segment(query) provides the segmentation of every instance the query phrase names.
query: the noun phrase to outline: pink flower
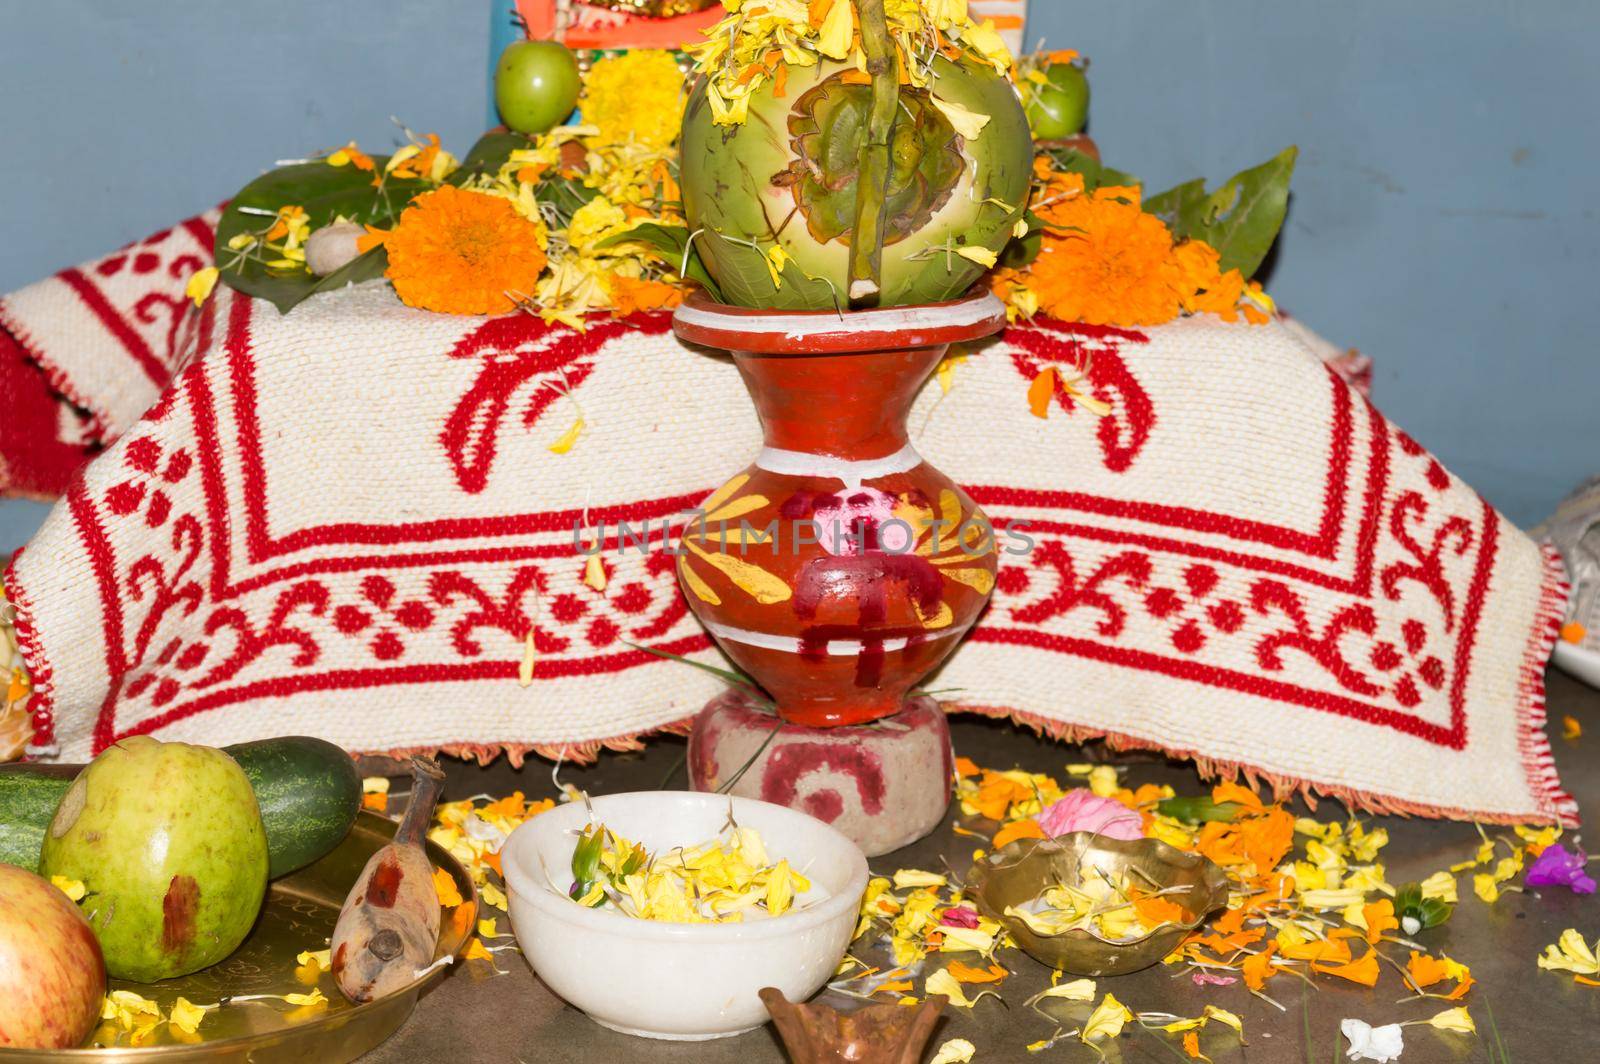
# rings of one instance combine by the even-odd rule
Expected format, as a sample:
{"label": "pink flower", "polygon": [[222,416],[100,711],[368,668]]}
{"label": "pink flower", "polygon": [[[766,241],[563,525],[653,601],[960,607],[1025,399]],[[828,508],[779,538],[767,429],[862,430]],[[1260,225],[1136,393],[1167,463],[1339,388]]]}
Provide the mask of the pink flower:
{"label": "pink flower", "polygon": [[1231,985],[1237,981],[1236,977],[1217,975],[1196,969],[1192,976],[1194,982],[1197,986],[1216,985]]}
{"label": "pink flower", "polygon": [[1090,832],[1121,840],[1135,840],[1143,837],[1142,817],[1116,800],[1095,796],[1090,790],[1080,788],[1070,791],[1062,798],[1047,808],[1035,819],[1048,838],[1081,831]]}
{"label": "pink flower", "polygon": [[979,917],[975,910],[964,907],[954,907],[945,911],[940,920],[941,926],[950,926],[968,929],[976,929],[979,925]]}

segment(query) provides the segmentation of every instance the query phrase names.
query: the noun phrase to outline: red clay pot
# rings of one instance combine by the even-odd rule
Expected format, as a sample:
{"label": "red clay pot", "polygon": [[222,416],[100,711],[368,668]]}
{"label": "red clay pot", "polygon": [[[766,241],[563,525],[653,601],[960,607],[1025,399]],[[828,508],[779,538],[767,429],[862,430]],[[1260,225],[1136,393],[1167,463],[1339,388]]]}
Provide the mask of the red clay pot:
{"label": "red clay pot", "polygon": [[923,461],[909,442],[905,422],[916,393],[952,343],[979,339],[1004,325],[1003,306],[987,293],[949,303],[845,313],[750,310],[691,296],[673,318],[680,339],[730,351],[755,402],[766,444],[755,462],[705,500],[702,517],[683,536],[677,570],[690,606],[732,660],[771,694],[784,721],[813,727],[861,724],[896,713],[915,684],[949,654],[980,613],[993,588],[996,565],[995,533],[971,499],[950,479]]}

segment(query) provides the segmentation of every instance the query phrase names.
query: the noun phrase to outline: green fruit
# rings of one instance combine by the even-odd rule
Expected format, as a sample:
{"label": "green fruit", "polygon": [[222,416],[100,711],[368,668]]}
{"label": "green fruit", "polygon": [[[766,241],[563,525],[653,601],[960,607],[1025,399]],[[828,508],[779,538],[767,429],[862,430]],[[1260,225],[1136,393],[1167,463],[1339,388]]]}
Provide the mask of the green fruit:
{"label": "green fruit", "polygon": [[502,53],[495,70],[495,98],[500,115],[510,129],[525,134],[539,134],[551,129],[569,116],[576,105],[581,87],[581,80],[576,60],[571,51],[562,43],[546,40],[513,42]]}
{"label": "green fruit", "polygon": [[83,770],[63,798],[44,840],[40,864],[43,877],[61,875],[84,882],[88,892],[80,905],[100,941],[108,971],[114,976],[143,983],[186,974],[220,962],[238,947],[257,918],[266,888],[268,861],[266,837],[249,779],[236,762],[221,750],[136,736],[112,745]]}
{"label": "green fruit", "polygon": [[[270,879],[285,875],[322,857],[343,841],[360,810],[361,780],[350,757],[336,745],[312,737],[286,736],[224,747],[251,780],[267,837]],[[34,764],[0,765],[0,862],[36,871],[45,833],[61,800],[84,765]]]}
{"label": "green fruit", "polygon": [[1034,86],[1027,107],[1027,117],[1034,136],[1041,140],[1063,139],[1080,132],[1086,122],[1090,93],[1086,75],[1080,67],[1070,63],[1054,63],[1045,70],[1046,84]]}
{"label": "green fruit", "polygon": [[[831,309],[845,303],[859,151],[870,106],[871,86],[846,84],[839,77],[853,66],[826,61],[808,68],[790,67],[785,96],[777,99],[771,80],[751,95],[747,120],[736,126],[715,126],[702,80],[690,96],[683,122],[681,176],[686,217],[699,254],[730,304],[787,309]],[[989,119],[974,139],[962,138],[924,90],[903,87],[891,145],[880,306],[919,304],[957,298],[976,282],[986,267],[956,253],[963,248],[998,253],[1009,239],[1027,198],[1033,153],[1025,116],[1011,84],[988,69],[940,58],[934,60],[932,91],[942,100]],[[792,260],[775,286],[768,268],[768,254],[775,244]]]}

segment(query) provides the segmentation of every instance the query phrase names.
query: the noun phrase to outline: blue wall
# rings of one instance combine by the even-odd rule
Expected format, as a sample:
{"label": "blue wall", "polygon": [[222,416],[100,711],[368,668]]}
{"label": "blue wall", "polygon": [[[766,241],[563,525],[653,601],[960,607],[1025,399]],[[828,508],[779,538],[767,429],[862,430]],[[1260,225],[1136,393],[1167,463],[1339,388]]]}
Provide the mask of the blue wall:
{"label": "blue wall", "polygon": [[[1600,162],[1593,107],[1600,100],[1599,5],[1589,0],[1353,0],[1332,4],[1250,0],[1034,0],[1029,35],[1092,57],[1092,130],[1110,161],[1160,187],[1199,174],[1219,179],[1294,142],[1303,148],[1294,199],[1269,290],[1324,335],[1374,356],[1378,404],[1518,522],[1537,521],[1574,482],[1600,467],[1600,371],[1581,317],[1593,307],[1600,254],[1600,208],[1591,190]],[[5,145],[5,201],[0,213],[0,292],[135,238],[225,197],[271,162],[356,139],[375,148],[396,143],[390,114],[462,151],[483,126],[490,0],[278,0],[273,5],[203,0],[132,4],[110,0],[0,0],[0,144]],[[0,550],[17,545],[38,520],[38,507],[0,506]]]}

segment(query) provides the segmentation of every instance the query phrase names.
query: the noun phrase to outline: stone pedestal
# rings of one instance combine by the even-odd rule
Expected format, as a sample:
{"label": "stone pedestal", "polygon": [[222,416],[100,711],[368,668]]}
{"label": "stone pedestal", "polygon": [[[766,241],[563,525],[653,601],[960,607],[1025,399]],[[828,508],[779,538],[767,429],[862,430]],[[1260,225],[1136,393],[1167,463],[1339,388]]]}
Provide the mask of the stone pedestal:
{"label": "stone pedestal", "polygon": [[688,765],[693,789],[715,791],[750,764],[730,789],[732,794],[759,799],[806,812],[831,825],[856,841],[869,856],[887,853],[927,835],[942,821],[952,794],[953,758],[946,717],[932,697],[912,697],[901,712],[865,725],[812,727],[783,722],[736,690],[713,699],[699,715],[689,736]]}

